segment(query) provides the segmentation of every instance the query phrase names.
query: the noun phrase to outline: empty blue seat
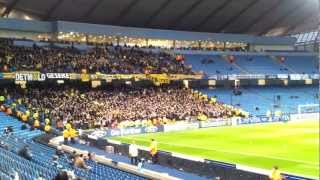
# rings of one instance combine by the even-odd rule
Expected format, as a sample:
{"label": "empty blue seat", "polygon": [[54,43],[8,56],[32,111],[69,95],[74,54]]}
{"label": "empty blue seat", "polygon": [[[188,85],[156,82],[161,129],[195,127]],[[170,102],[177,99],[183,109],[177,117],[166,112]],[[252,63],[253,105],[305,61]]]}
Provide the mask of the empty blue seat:
{"label": "empty blue seat", "polygon": [[[31,139],[44,133],[39,130],[30,131],[29,129],[21,130],[22,123],[12,117],[8,116],[0,111],[0,129],[2,132],[4,128],[8,126],[12,126],[14,130],[13,135],[6,137],[0,138],[9,146],[9,150],[7,150],[0,148],[0,179],[10,179],[9,175],[2,172],[9,172],[14,171],[18,172],[22,179],[32,180],[40,176],[46,179],[53,179],[60,170],[52,165],[52,158],[55,153],[55,149],[36,142]],[[107,179],[116,180],[121,179],[136,180],[145,179],[145,178],[108,166],[89,161],[86,163],[93,168],[89,171],[78,168],[71,166],[66,158],[59,158],[59,164],[63,166],[63,169],[69,170],[74,172],[78,176],[83,177],[89,180],[103,180]],[[31,161],[25,159],[17,155],[17,151],[25,145],[29,145],[30,148],[33,155],[33,157]]]}
{"label": "empty blue seat", "polygon": [[[318,91],[318,87],[314,86],[304,86],[300,87],[250,87],[248,88],[244,87],[240,89],[242,93],[240,96],[234,96],[232,89],[219,88],[213,89],[201,89],[201,91],[207,94],[211,97],[213,96],[217,96],[217,100],[224,103],[229,104],[236,105],[234,106],[240,105],[240,109],[241,108],[253,115],[265,115],[268,110],[272,111],[277,109],[287,113],[298,113],[298,106],[308,104],[318,104],[318,99],[315,97]],[[280,108],[274,108],[274,105],[278,105]],[[280,99],[278,101],[277,99],[279,95]],[[258,109],[255,108],[258,107]]]}

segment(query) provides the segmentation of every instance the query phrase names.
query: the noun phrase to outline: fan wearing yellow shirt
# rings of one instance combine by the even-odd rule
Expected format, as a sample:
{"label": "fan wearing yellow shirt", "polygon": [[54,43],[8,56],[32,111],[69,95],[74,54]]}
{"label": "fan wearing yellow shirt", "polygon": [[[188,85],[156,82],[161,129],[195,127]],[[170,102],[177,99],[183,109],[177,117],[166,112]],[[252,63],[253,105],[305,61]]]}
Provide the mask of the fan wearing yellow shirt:
{"label": "fan wearing yellow shirt", "polygon": [[21,118],[23,122],[27,122],[28,120],[28,116],[25,114],[23,114]]}
{"label": "fan wearing yellow shirt", "polygon": [[0,96],[0,105],[5,103],[6,98],[4,97],[6,96]]}
{"label": "fan wearing yellow shirt", "polygon": [[150,150],[150,154],[152,158],[152,161],[155,165],[158,161],[158,146],[157,142],[153,139],[151,139]]}
{"label": "fan wearing yellow shirt", "polygon": [[34,120],[39,118],[39,114],[40,113],[36,112],[33,114],[33,118]]}
{"label": "fan wearing yellow shirt", "polygon": [[283,180],[283,178],[277,166],[273,166],[275,167],[273,168],[271,174],[269,175],[269,179],[272,180]]}
{"label": "fan wearing yellow shirt", "polygon": [[33,125],[35,129],[41,128],[40,127],[40,121],[37,119],[36,120],[35,118],[34,123]]}
{"label": "fan wearing yellow shirt", "polygon": [[65,129],[63,130],[64,144],[68,144],[69,139],[70,135],[69,134],[69,130]]}
{"label": "fan wearing yellow shirt", "polygon": [[44,129],[46,133],[50,133],[51,130],[50,121],[47,117],[45,120],[45,125]]}
{"label": "fan wearing yellow shirt", "polygon": [[50,133],[51,129],[51,127],[48,123],[47,125],[45,125],[44,129],[46,133]]}
{"label": "fan wearing yellow shirt", "polygon": [[30,116],[30,111],[28,109],[25,113],[28,119]]}
{"label": "fan wearing yellow shirt", "polygon": [[75,139],[77,136],[77,132],[74,128],[70,128],[69,131],[69,136],[71,139],[71,143],[74,144],[75,144]]}

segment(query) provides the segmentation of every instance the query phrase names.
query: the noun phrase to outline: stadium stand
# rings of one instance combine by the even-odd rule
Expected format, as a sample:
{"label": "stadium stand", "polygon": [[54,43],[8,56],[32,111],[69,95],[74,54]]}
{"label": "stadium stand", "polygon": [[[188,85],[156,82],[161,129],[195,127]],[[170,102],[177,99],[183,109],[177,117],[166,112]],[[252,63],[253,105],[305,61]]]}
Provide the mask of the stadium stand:
{"label": "stadium stand", "polygon": [[[207,90],[199,89],[204,93],[196,94],[191,90],[185,90],[177,87],[171,88],[116,88],[112,90],[90,90],[86,88],[72,88],[68,86],[61,88],[47,87],[43,89],[35,86],[23,90],[1,89],[1,95],[6,97],[5,107],[15,111],[27,112],[32,114],[40,113],[41,118],[40,122],[43,127],[46,118],[52,120],[53,126],[57,126],[58,122],[71,123],[73,127],[82,129],[106,127],[111,128],[123,128],[166,125],[174,124],[176,120],[203,120],[220,118],[243,117],[249,117],[246,111],[250,112],[250,116],[259,116],[279,110],[286,113],[297,113],[298,105],[315,103],[316,87],[294,87],[290,88],[270,87],[262,88],[240,87],[241,95],[234,95],[232,91],[224,88],[218,88],[214,90]],[[234,55],[230,53],[211,55],[194,54],[176,55],[168,51],[164,52],[146,48],[107,45],[81,49],[72,45],[68,47],[42,47],[35,45],[31,47],[10,45],[4,42],[0,57],[1,72],[5,73],[36,70],[45,73],[49,72],[68,73],[79,73],[84,71],[89,73],[124,74],[143,74],[156,73],[189,74],[224,75],[260,74],[266,75],[306,73],[311,74],[316,73],[317,62],[313,56],[301,56],[297,55],[283,56],[272,56],[264,54],[250,54]],[[50,148],[43,151],[37,149],[39,143],[32,142],[32,138],[44,133],[38,130],[34,130],[40,134],[22,133],[21,137],[17,135],[18,142],[14,139],[10,139],[15,147],[14,152],[2,151],[3,157],[9,157],[8,162],[20,173],[22,168],[32,167],[20,175],[27,179],[40,176],[52,177],[59,172],[56,168],[54,171],[45,170],[40,166],[49,167],[51,153]],[[124,175],[120,173],[102,170],[109,167],[96,167],[98,173],[92,171],[88,172],[68,166],[66,158],[58,161],[69,169],[75,171],[75,175],[89,178],[102,178],[99,173],[107,172],[116,178],[131,178],[131,175]],[[36,159],[31,163],[19,157],[14,161],[18,150],[28,143],[33,151],[41,153],[43,159]],[[9,167],[3,165],[2,169],[7,172]],[[35,119],[31,117],[29,122],[33,125]],[[86,162],[91,166],[97,166],[91,162]],[[21,159],[22,165],[17,164]],[[59,130],[64,130],[62,125]],[[108,101],[108,106],[104,105]],[[4,142],[9,144],[9,140]],[[13,124],[16,129],[17,125]]]}
{"label": "stadium stand", "polygon": [[235,60],[232,63],[219,55],[185,55],[186,63],[192,65],[192,69],[195,71],[202,71],[208,75],[212,75],[243,74],[295,74],[299,73],[304,74],[314,74],[318,72],[317,67],[318,67],[316,59],[316,56],[298,56],[300,55],[292,56],[285,56],[284,59],[286,59],[282,62],[276,57],[271,57],[268,55],[242,55],[234,56]]}
{"label": "stadium stand", "polygon": [[252,115],[266,115],[267,111],[271,111],[280,110],[287,113],[298,113],[298,105],[305,104],[316,104],[319,100],[317,97],[318,87],[314,86],[306,86],[304,87],[243,87],[239,90],[243,93],[237,96],[233,94],[233,89],[228,90],[224,88],[211,89],[202,89],[202,91],[210,96],[216,96],[218,101],[221,101],[230,104],[234,105],[247,111]]}
{"label": "stadium stand", "polygon": [[40,70],[41,72],[70,73],[78,72],[79,74],[83,69],[90,73],[96,73],[96,72],[112,74],[152,73],[180,73],[187,74],[191,73],[191,70],[173,57],[165,53],[153,53],[150,51],[144,51],[137,47],[128,47],[114,46],[110,45],[87,49],[82,51],[73,47],[70,48],[66,47],[39,47],[35,45],[32,47],[10,45],[12,40],[3,40],[2,47],[0,53],[0,63],[1,71],[3,72]]}
{"label": "stadium stand", "polygon": [[[32,114],[39,113],[43,115],[40,122],[44,123],[45,118],[49,118],[54,122],[68,119],[77,128],[111,127],[113,128],[139,126],[145,126],[174,123],[177,120],[185,120],[196,119],[200,113],[205,114],[207,118],[228,117],[232,116],[234,113],[232,109],[221,104],[217,103],[211,103],[207,97],[199,98],[192,94],[191,90],[175,88],[151,88],[147,89],[143,88],[119,88],[106,90],[74,89],[69,87],[67,88],[56,88],[40,89],[34,88],[30,89],[25,92],[17,90],[6,90],[4,89],[0,92],[9,92],[4,96],[9,97],[4,104],[7,107],[11,107],[17,111],[22,111],[24,114],[27,110]],[[71,116],[71,112],[77,113],[77,116]],[[18,107],[11,105],[15,103],[18,104]],[[26,108],[30,105],[32,108]],[[44,111],[48,111],[47,115]]]}
{"label": "stadium stand", "polygon": [[252,74],[275,74],[284,73],[281,70],[280,66],[274,62],[267,56],[252,56],[248,55],[250,56],[236,56],[236,61],[235,63],[242,67],[244,69],[248,72]]}
{"label": "stadium stand", "polygon": [[[150,73],[174,73],[193,74],[192,70],[198,72],[203,72],[208,75],[246,74],[313,74],[317,73],[318,63],[315,56],[305,56],[301,55],[283,56],[257,55],[244,54],[235,56],[231,55],[211,55],[189,54],[184,55],[183,61],[177,61],[175,56],[161,52],[151,51],[152,49],[145,48],[113,46],[113,45],[93,47],[82,50],[73,46],[69,47],[42,47],[35,45],[31,47],[8,45],[8,41],[13,41],[8,39],[2,43],[3,48],[1,53],[0,63],[2,72],[6,72],[24,70],[39,70],[42,72],[59,72],[63,73],[74,72],[80,72],[85,69],[88,73],[94,73],[98,72],[111,74]],[[229,60],[231,56],[234,60]],[[47,57],[51,61],[46,61]]]}
{"label": "stadium stand", "polygon": [[209,75],[212,74],[237,74],[241,72],[240,70],[232,66],[230,63],[218,56],[198,55],[185,55],[186,63],[192,65],[193,70],[198,71],[202,71]]}
{"label": "stadium stand", "polygon": [[[71,166],[68,159],[64,157],[59,159],[59,163],[62,167],[60,168],[53,166],[52,158],[55,153],[55,149],[52,148],[33,141],[32,139],[37,136],[44,133],[39,130],[30,131],[29,128],[21,130],[22,123],[18,121],[14,118],[8,116],[1,112],[0,113],[0,118],[1,122],[0,127],[1,130],[8,126],[13,126],[13,134],[8,137],[2,137],[3,142],[8,145],[9,149],[7,150],[0,148],[0,154],[1,160],[0,167],[2,171],[4,177],[8,177],[10,175],[6,173],[14,171],[18,172],[19,176],[24,179],[32,179],[40,177],[44,178],[53,179],[57,174],[57,173],[63,169],[70,170],[74,171],[74,174],[79,177],[83,177],[87,179],[144,179],[144,178],[107,166],[95,163],[91,161],[87,161],[88,165],[92,167],[91,171],[86,171],[82,169]],[[26,145],[29,146],[33,155],[31,162],[17,155],[17,150]]]}
{"label": "stadium stand", "polygon": [[[304,180],[319,174],[318,163],[313,160],[320,155],[315,152],[315,129],[313,119],[319,118],[319,47],[320,37],[318,20],[320,1],[316,0],[248,0],[230,1],[192,0],[186,1],[110,0],[78,1],[56,0],[0,0],[0,134],[0,176],[0,180],[14,179],[31,180],[53,179],[58,175],[74,176],[80,179],[97,180],[183,179],[192,180],[212,179],[261,180],[279,180],[281,175],[287,179]],[[280,134],[270,133],[263,140],[244,136],[247,132],[238,131],[231,128],[243,128],[243,124],[269,123],[270,132],[278,125]],[[293,136],[288,136],[282,127],[290,129],[292,119],[306,126],[303,133],[297,133],[297,127],[292,132]],[[79,155],[95,151],[98,161]],[[126,135],[151,136],[150,147],[146,147],[148,140]],[[139,163],[129,165],[129,157],[135,158],[138,153]],[[251,131],[259,137],[260,130],[248,125]],[[269,178],[269,170],[260,168],[273,168],[275,173]],[[301,154],[294,148],[295,144],[301,144]],[[173,136],[162,140],[156,134]],[[173,131],[180,131],[186,135],[174,135]],[[287,139],[282,143],[282,132]],[[223,133],[215,135],[219,128]],[[302,134],[309,136],[296,138]],[[271,143],[279,140],[279,144]],[[301,138],[303,142],[296,142]],[[214,126],[217,131],[211,130]]]}
{"label": "stadium stand", "polygon": [[319,62],[317,62],[317,58],[314,56],[287,56],[284,61],[283,64],[288,67],[294,71],[294,73],[313,74],[315,74],[319,72],[318,68],[319,66]]}

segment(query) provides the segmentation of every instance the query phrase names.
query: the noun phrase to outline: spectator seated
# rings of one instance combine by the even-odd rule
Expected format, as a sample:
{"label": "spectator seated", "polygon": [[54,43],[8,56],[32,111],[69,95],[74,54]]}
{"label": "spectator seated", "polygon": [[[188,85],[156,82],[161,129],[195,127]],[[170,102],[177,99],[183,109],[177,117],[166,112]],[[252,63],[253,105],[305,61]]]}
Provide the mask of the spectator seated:
{"label": "spectator seated", "polygon": [[[4,114],[5,113],[0,112],[0,129],[3,129],[9,125],[12,125],[15,131],[12,136],[6,138],[2,138],[4,142],[9,145],[9,151],[0,147],[0,175],[1,179],[8,179],[12,171],[16,171],[21,179],[32,180],[41,177],[45,179],[53,179],[61,171],[60,168],[52,165],[55,152],[56,151],[52,148],[33,141],[32,138],[44,133],[39,130],[32,131],[15,128],[21,126],[22,123],[18,121],[14,118]],[[91,180],[102,180],[109,179],[114,180],[123,179],[138,180],[145,178],[128,173],[111,167],[96,163],[90,160],[84,160],[91,168],[89,171],[69,165],[67,157],[62,157],[54,161],[60,164],[64,170],[74,172],[75,176]],[[27,144],[34,155],[30,161],[18,155],[18,150],[26,146]]]}
{"label": "spectator seated", "polygon": [[[57,87],[50,89],[40,89],[34,88],[31,90],[10,90],[9,96],[13,98],[6,98],[11,102],[6,105],[7,109],[12,108],[14,112],[19,112],[24,115],[30,117],[27,122],[34,124],[37,120],[37,116],[41,116],[40,122],[44,123],[44,119],[49,118],[57,124],[68,121],[77,129],[82,128],[80,129],[107,127],[112,128],[131,127],[148,126],[173,123],[177,120],[188,120],[195,119],[199,114],[203,114],[210,118],[214,118],[229,117],[233,116],[233,110],[219,103],[212,103],[208,98],[203,95],[195,94],[189,89],[183,89],[170,87],[156,88],[120,88],[105,90],[75,89],[66,87],[62,88]],[[21,106],[29,107],[29,110],[21,110],[11,105],[17,103],[11,100],[14,99],[19,99]],[[68,132],[63,133],[67,136]]]}
{"label": "spectator seated", "polygon": [[115,46],[98,47],[82,51],[71,47],[61,48],[63,47],[41,47],[35,46],[31,47],[17,46],[1,43],[0,47],[2,47],[0,51],[0,71],[8,72],[9,71],[40,71],[45,73],[50,72],[54,72],[69,73],[73,72],[80,73],[82,69],[86,69],[90,73],[95,73],[97,72],[109,74],[126,74],[149,73],[155,73],[188,74],[192,73],[190,68],[183,65],[184,62],[176,61],[175,57],[165,53],[154,53],[151,51],[144,50],[137,47],[127,48],[119,46]]}

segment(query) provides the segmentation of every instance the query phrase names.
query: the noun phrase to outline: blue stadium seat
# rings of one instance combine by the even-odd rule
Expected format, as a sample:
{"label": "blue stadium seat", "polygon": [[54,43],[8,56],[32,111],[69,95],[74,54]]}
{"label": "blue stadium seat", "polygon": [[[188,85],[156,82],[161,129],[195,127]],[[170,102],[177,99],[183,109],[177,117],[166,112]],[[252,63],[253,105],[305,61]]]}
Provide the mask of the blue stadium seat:
{"label": "blue stadium seat", "polygon": [[[208,75],[214,75],[219,74],[223,75],[232,74],[244,74],[248,73],[253,74],[276,74],[309,73],[313,74],[318,73],[316,57],[312,56],[288,56],[282,65],[274,60],[270,57],[266,56],[259,56],[257,55],[253,56],[243,55],[239,55],[235,56],[235,64],[232,64],[225,60],[219,55],[198,55],[193,54],[191,55],[185,55],[186,64],[192,65],[193,70],[198,71],[202,71]],[[210,60],[210,63],[206,63],[204,62]]]}
{"label": "blue stadium seat", "polygon": [[247,72],[257,74],[276,74],[285,73],[280,70],[281,68],[281,66],[276,62],[270,59],[269,57],[265,56],[236,56],[236,63],[241,67],[247,71]]}
{"label": "blue stadium seat", "polygon": [[318,64],[316,56],[286,56],[285,59],[284,64],[289,67],[296,73],[306,73],[306,74],[310,73],[314,74],[319,73],[317,66]]}
{"label": "blue stadium seat", "polygon": [[[253,115],[265,115],[268,110],[274,110],[273,105],[278,103],[275,100],[279,94],[280,98],[279,105],[282,112],[293,113],[297,113],[299,105],[308,104],[317,104],[318,102],[315,96],[319,89],[315,86],[307,87],[302,87],[256,87],[244,88],[246,87],[240,89],[242,93],[240,96],[233,95],[232,89],[219,88],[213,89],[202,89],[200,90],[210,96],[217,96],[218,101],[223,102],[227,104],[231,104],[235,105],[239,104],[241,108],[249,112]],[[291,98],[291,96],[296,96],[299,98]],[[260,110],[255,110],[257,106]]]}
{"label": "blue stadium seat", "polygon": [[[8,116],[0,111],[0,129],[2,134],[3,129],[8,126],[12,126],[14,130],[13,135],[6,137],[0,138],[9,146],[9,150],[7,150],[0,148],[0,175],[1,179],[10,179],[9,174],[3,173],[14,171],[18,172],[22,179],[32,180],[40,176],[49,179],[53,179],[60,170],[56,167],[52,166],[51,160],[56,150],[52,148],[33,141],[32,138],[36,137],[44,133],[38,130],[30,131],[29,129],[21,130],[22,123],[12,117]],[[66,158],[59,158],[59,164],[63,166],[63,168],[74,172],[78,176],[83,177],[89,180],[103,180],[107,179],[116,180],[120,179],[129,180],[139,180],[145,178],[116,169],[112,167],[100,164],[90,161],[86,163],[93,168],[89,171],[85,170],[71,166]],[[30,148],[33,155],[33,157],[31,161],[25,159],[17,155],[17,151],[25,145],[29,145]]]}
{"label": "blue stadium seat", "polygon": [[[209,75],[218,74],[239,74],[240,72],[241,71],[230,64],[230,63],[223,59],[219,56],[201,55],[185,55],[186,63],[186,64],[191,65],[192,65],[193,70],[198,71],[203,71],[207,74]],[[201,62],[204,60],[211,60],[214,62],[206,64]]]}

